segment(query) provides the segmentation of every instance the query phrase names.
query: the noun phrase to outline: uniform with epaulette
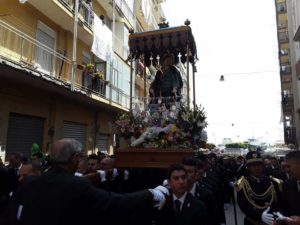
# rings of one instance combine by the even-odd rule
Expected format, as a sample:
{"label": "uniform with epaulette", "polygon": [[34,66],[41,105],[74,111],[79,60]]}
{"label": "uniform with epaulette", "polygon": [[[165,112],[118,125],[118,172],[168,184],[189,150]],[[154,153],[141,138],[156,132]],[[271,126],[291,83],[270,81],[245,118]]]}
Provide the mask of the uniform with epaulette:
{"label": "uniform with epaulette", "polygon": [[[281,188],[281,180],[272,177],[268,177],[262,174],[258,177],[257,177],[250,173],[247,177],[242,176],[235,184],[235,189],[237,192],[237,201],[240,208],[245,215],[244,225],[261,225],[265,224],[262,220],[262,213],[270,206],[271,210],[277,210],[278,200],[278,195]],[[263,161],[259,153],[255,152],[250,152],[246,155],[247,167],[256,166],[263,166]]]}

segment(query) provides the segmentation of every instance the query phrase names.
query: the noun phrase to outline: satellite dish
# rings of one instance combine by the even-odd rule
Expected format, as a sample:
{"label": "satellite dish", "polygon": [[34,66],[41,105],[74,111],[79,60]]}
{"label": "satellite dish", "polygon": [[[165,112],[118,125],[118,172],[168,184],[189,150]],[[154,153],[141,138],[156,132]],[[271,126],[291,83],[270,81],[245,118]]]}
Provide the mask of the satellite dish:
{"label": "satellite dish", "polygon": [[27,2],[27,0],[19,0],[20,3],[23,4]]}

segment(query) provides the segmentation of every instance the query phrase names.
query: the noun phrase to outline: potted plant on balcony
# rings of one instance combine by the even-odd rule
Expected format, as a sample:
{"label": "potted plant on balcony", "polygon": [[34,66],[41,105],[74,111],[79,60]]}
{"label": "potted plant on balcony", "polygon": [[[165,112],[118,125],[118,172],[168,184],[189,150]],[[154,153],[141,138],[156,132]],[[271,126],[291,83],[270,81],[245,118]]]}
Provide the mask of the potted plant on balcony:
{"label": "potted plant on balcony", "polygon": [[98,71],[94,74],[96,79],[104,80],[102,79],[104,79],[104,75],[103,71]]}
{"label": "potted plant on balcony", "polygon": [[85,72],[90,74],[94,72],[94,67],[95,69],[94,64],[90,63],[85,66],[85,71],[84,69]]}
{"label": "potted plant on balcony", "polygon": [[104,72],[102,71],[96,71],[98,72],[94,73],[93,84],[93,90],[100,93],[101,95],[105,95],[105,88],[108,82],[109,81],[104,80]]}
{"label": "potted plant on balcony", "polygon": [[86,65],[83,71],[82,78],[82,80],[83,86],[89,89],[92,89],[93,83],[93,76],[94,68],[94,64],[90,63]]}

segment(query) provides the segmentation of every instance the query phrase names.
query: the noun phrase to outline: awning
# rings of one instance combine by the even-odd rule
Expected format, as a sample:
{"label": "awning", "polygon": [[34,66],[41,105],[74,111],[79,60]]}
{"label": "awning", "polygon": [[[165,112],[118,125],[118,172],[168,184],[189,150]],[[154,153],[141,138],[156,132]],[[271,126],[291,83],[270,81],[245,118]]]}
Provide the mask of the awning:
{"label": "awning", "polygon": [[[195,63],[197,59],[197,53],[196,46],[192,32],[190,26],[178,26],[180,27],[164,28],[157,30],[150,31],[130,34],[129,39],[130,54],[131,58],[136,59],[141,58],[139,57],[144,56],[146,66],[149,66],[151,62],[150,57],[152,56],[154,65],[156,62],[156,58],[159,54],[160,57],[166,53],[170,54],[171,53],[177,56],[180,52],[181,56],[181,62],[184,63],[188,60],[186,55],[187,51],[187,47],[189,46],[189,63]],[[178,61],[178,57],[174,58]]]}

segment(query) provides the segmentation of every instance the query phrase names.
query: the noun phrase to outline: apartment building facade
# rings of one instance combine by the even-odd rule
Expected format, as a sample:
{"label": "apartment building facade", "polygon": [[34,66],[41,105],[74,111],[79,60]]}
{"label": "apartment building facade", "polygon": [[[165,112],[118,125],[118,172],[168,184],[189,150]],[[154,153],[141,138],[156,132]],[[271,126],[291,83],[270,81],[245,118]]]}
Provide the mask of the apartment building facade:
{"label": "apartment building facade", "polygon": [[[27,0],[23,4],[18,0],[0,0],[2,6],[0,11],[0,147],[8,154],[12,152],[20,152],[28,157],[30,153],[30,146],[36,142],[44,152],[48,151],[53,142],[61,138],[75,138],[83,144],[85,151],[89,152],[104,151],[112,154],[114,140],[112,121],[118,113],[129,110],[130,96],[130,65],[128,61],[128,40],[129,30],[145,30],[155,28],[157,20],[163,15],[160,5],[162,1],[152,0],[145,6],[142,0],[95,0],[91,1],[83,0]],[[104,44],[111,43],[112,50],[103,50],[111,56],[98,57],[95,52],[91,50],[95,39],[95,21],[101,21],[101,28]],[[144,85],[139,85],[138,79],[144,80],[143,76],[136,75],[134,89],[138,89],[138,95],[144,92]],[[150,9],[151,19],[146,18],[145,8]],[[93,73],[88,73],[87,69],[92,63],[94,67]],[[101,71],[101,78],[97,77]],[[74,23],[77,17],[78,23]],[[135,68],[135,74],[139,71]]]}
{"label": "apartment building facade", "polygon": [[295,22],[299,24],[295,18],[295,14],[297,10],[296,1],[275,0],[277,23],[278,41],[281,84],[282,98],[282,116],[284,128],[284,136],[285,144],[292,144],[299,147],[300,130],[299,109],[300,109],[299,100],[299,79],[297,75],[300,72],[298,64],[299,59],[299,44],[294,41],[295,31]]}

